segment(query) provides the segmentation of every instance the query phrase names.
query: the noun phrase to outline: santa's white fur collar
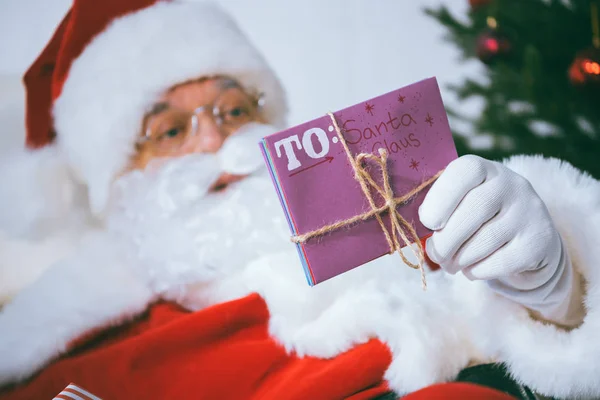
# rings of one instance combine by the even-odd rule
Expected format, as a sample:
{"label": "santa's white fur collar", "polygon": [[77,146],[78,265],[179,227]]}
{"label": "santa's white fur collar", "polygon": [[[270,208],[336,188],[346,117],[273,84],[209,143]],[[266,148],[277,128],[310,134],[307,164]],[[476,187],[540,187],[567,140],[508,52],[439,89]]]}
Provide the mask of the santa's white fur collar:
{"label": "santa's white fur collar", "polygon": [[[206,159],[181,160],[182,169],[167,170],[153,190],[141,190],[146,183],[143,177],[133,177],[129,185],[139,196],[129,196],[111,221],[112,237],[98,232],[75,258],[49,272],[47,281],[40,279],[0,313],[0,330],[9,333],[0,344],[0,378],[23,377],[65,349],[67,342],[90,327],[120,322],[137,313],[158,296],[178,301],[193,310],[255,292],[264,297],[271,313],[270,333],[289,350],[304,355],[331,357],[375,336],[388,345],[394,357],[385,377],[397,393],[410,392],[433,383],[453,379],[460,370],[472,362],[504,361],[515,378],[543,394],[563,398],[600,398],[600,380],[596,377],[600,361],[600,344],[596,337],[600,327],[600,296],[599,277],[600,183],[557,161],[522,156],[508,161],[507,165],[527,178],[545,201],[563,237],[575,266],[587,281],[587,314],[583,325],[569,332],[532,320],[526,310],[493,294],[484,284],[437,272],[428,274],[429,291],[421,291],[419,273],[401,265],[399,257],[387,256],[312,288],[307,286],[295,251],[290,248],[285,220],[268,177],[255,176],[222,195],[203,198],[190,177],[192,163],[206,163]],[[56,336],[49,336],[47,331],[38,326],[61,326]],[[40,312],[38,304],[52,300],[56,303]],[[49,298],[49,293],[62,293],[58,301]],[[76,285],[72,299],[65,288]],[[169,248],[169,252],[157,252],[158,248]],[[113,285],[98,284],[101,279]],[[13,360],[9,366],[1,360]]]}

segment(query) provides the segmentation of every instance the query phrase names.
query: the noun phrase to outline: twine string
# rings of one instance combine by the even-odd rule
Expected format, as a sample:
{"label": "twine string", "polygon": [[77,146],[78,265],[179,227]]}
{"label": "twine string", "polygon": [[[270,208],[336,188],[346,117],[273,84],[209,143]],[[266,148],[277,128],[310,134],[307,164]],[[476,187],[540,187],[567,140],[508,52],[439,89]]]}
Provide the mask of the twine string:
{"label": "twine string", "polygon": [[[368,219],[375,217],[381,228],[389,248],[389,254],[397,252],[405,265],[420,271],[423,289],[427,288],[424,266],[425,259],[423,246],[413,226],[397,210],[398,206],[406,204],[438,178],[443,171],[439,172],[410,191],[402,196],[395,198],[388,170],[388,153],[386,149],[379,148],[379,156],[368,153],[361,153],[354,157],[350,150],[334,115],[329,111],[329,116],[335,129],[338,138],[346,154],[354,173],[354,178],[359,184],[370,206],[370,210],[347,219],[341,220],[306,233],[294,236],[290,239],[295,243],[304,243],[309,240]],[[381,171],[382,177],[382,187],[375,181],[367,170],[365,161],[370,161],[375,163]],[[403,246],[408,246],[414,242],[417,248],[411,247],[418,260],[416,264],[409,261],[401,250]],[[386,201],[382,206],[377,206],[373,198],[372,189]],[[388,230],[382,218],[383,213],[389,214],[391,226],[391,234]]]}

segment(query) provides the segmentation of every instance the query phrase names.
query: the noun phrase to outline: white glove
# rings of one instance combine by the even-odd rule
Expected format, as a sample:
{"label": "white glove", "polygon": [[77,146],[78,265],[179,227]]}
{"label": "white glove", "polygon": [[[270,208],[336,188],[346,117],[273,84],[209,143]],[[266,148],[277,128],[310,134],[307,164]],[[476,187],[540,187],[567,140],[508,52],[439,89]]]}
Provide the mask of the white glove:
{"label": "white glove", "polygon": [[425,226],[435,231],[426,244],[427,255],[451,275],[461,272],[470,280],[486,280],[494,291],[539,313],[543,318],[563,324],[573,324],[582,317],[582,309],[578,279],[574,274],[566,249],[545,205],[528,181],[502,164],[486,160],[476,156],[468,155],[460,158],[451,163],[431,188],[419,210],[420,219]]}

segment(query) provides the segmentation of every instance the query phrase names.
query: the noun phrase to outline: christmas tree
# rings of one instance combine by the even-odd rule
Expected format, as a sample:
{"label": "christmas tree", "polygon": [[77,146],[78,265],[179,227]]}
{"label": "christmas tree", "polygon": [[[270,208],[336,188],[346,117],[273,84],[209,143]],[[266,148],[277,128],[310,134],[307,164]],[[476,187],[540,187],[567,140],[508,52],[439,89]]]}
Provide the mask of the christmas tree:
{"label": "christmas tree", "polygon": [[470,79],[450,87],[460,100],[481,97],[485,104],[482,114],[473,120],[463,116],[458,109],[448,109],[450,117],[470,121],[475,135],[490,135],[491,147],[482,150],[471,148],[471,138],[464,132],[454,130],[459,154],[472,153],[491,159],[500,159],[515,154],[540,154],[565,160],[600,179],[600,36],[598,24],[598,7],[593,0],[470,0],[471,7],[467,22],[459,20],[443,6],[424,10],[446,27],[448,40],[460,48],[465,59],[476,57],[487,65],[484,79]]}

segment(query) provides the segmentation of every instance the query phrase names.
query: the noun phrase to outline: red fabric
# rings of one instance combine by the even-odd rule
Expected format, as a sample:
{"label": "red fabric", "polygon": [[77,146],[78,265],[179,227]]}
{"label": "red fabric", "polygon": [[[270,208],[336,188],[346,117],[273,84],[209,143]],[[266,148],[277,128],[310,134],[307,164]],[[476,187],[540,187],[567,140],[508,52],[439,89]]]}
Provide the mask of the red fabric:
{"label": "red fabric", "polygon": [[516,400],[512,396],[489,388],[472,384],[462,383],[450,383],[446,384],[441,384],[432,386],[421,390],[404,397],[403,400],[463,400],[467,399],[496,400]]}
{"label": "red fabric", "polygon": [[[440,269],[441,267],[437,264],[432,261],[427,254],[427,252],[425,251],[425,252],[424,256],[426,261],[430,267],[431,270],[434,271]],[[421,239],[421,243],[423,247],[423,249],[426,250],[426,249],[426,243],[427,239],[432,235],[429,235],[422,238]]]}
{"label": "red fabric", "polygon": [[175,305],[166,303],[154,305],[144,317],[126,326],[102,332],[74,349],[68,356],[56,361],[27,383],[0,395],[0,400],[31,399],[52,399],[71,382],[106,400],[121,399],[341,399],[366,400],[385,393],[388,389],[382,377],[391,360],[390,351],[376,339],[329,360],[289,356],[268,334],[268,310],[263,300],[256,294],[242,299],[218,305],[196,313],[187,312]]}
{"label": "red fabric", "polygon": [[24,82],[26,89],[26,145],[30,148],[39,148],[53,141],[55,134],[53,127],[51,108],[53,100],[51,94],[52,79],[55,66],[55,62],[60,46],[60,38],[62,38],[68,22],[70,19],[70,11],[62,21],[56,30],[52,39],[24,75]]}
{"label": "red fabric", "polygon": [[158,0],[74,0],[73,5],[56,30],[46,47],[25,74],[24,79],[27,95],[26,124],[27,128],[26,145],[30,148],[40,148],[53,141],[55,134],[51,115],[53,102],[60,94],[67,78],[69,70],[74,60],[81,55],[87,45],[115,19],[126,14],[136,11],[154,4]]}

